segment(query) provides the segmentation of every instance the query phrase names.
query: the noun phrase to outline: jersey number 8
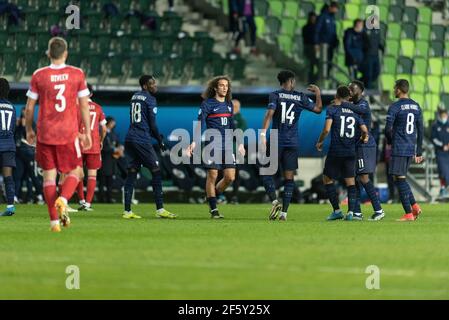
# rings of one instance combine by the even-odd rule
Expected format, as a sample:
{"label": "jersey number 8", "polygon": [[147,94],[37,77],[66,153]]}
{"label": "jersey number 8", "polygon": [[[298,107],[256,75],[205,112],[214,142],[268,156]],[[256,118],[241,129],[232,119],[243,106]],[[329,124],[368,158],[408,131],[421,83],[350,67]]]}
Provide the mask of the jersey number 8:
{"label": "jersey number 8", "polygon": [[413,113],[408,113],[407,118],[406,129],[406,133],[409,134],[413,134],[414,130],[414,122],[415,118]]}

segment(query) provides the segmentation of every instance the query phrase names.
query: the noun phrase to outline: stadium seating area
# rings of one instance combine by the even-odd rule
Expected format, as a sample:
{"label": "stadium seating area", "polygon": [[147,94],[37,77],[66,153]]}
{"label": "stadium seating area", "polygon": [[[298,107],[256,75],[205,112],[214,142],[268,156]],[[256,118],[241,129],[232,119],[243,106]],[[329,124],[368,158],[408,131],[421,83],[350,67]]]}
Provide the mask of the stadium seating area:
{"label": "stadium seating area", "polygon": [[[385,54],[383,60],[380,81],[380,88],[385,91],[391,91],[395,79],[400,77],[408,79],[412,85],[413,93],[413,98],[424,107],[426,120],[433,119],[434,113],[440,102],[449,108],[449,94],[440,92],[449,91],[449,27],[432,23],[432,10],[424,5],[417,7],[408,7],[405,0],[340,0],[341,7],[337,17],[337,33],[342,41],[344,30],[351,27],[355,18],[365,18],[365,9],[368,4],[379,5],[380,13],[381,29],[385,40]],[[257,14],[256,20],[258,37],[272,43],[277,43],[284,53],[299,62],[303,61],[302,34],[302,27],[306,24],[308,13],[313,10],[318,14],[326,1],[282,0],[259,0],[255,2]],[[334,61],[345,71],[343,45],[340,45]],[[347,76],[341,72],[337,72],[335,77],[343,83],[347,82]],[[221,1],[224,12],[228,12],[228,0]]]}
{"label": "stadium seating area", "polygon": [[[155,11],[155,0],[114,1],[108,0],[94,0],[92,1],[80,1],[81,19],[81,30],[70,30],[65,36],[69,43],[70,54],[68,63],[84,68],[90,82],[99,83],[125,83],[139,76],[144,72],[154,74],[164,83],[173,81],[181,84],[226,72],[238,80],[244,77],[245,60],[234,55],[224,55],[213,51],[214,41],[207,32],[196,32],[192,34],[182,31],[183,18],[174,12],[167,11],[160,15]],[[8,76],[15,81],[25,81],[37,68],[48,64],[45,52],[48,41],[52,35],[50,31],[55,25],[64,28],[67,16],[65,12],[69,0],[17,0],[9,2],[16,4],[22,11],[24,18],[17,27],[9,25],[6,15],[0,16],[0,42],[5,45],[0,46],[0,74]],[[120,12],[116,15],[107,15],[103,6],[112,1]],[[133,14],[134,10],[141,12],[145,17]]]}

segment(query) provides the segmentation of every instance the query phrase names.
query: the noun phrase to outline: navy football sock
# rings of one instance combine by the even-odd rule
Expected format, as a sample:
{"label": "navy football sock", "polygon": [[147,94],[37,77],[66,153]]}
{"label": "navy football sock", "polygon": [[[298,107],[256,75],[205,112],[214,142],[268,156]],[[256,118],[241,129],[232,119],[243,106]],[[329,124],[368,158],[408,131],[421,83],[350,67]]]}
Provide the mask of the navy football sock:
{"label": "navy football sock", "polygon": [[403,206],[403,208],[406,214],[412,212],[411,208],[410,199],[409,197],[410,193],[408,184],[405,179],[401,178],[398,178],[395,182],[396,185],[398,189],[400,199]]}
{"label": "navy football sock", "polygon": [[157,210],[162,209],[163,207],[163,197],[162,182],[162,178],[160,170],[157,171],[153,172],[152,173],[152,184],[153,192],[155,199],[156,206]]}
{"label": "navy football sock", "polygon": [[293,191],[295,185],[293,180],[285,180],[284,182],[284,186],[283,205],[282,212],[287,212],[292,197]]}
{"label": "navy football sock", "polygon": [[124,185],[124,193],[125,211],[131,211],[131,202],[134,189],[134,184],[136,180],[137,176],[137,172],[135,171],[129,171]]}
{"label": "navy football sock", "polygon": [[272,202],[277,199],[274,179],[272,176],[263,176],[263,183],[266,193],[269,197],[271,202]]}
{"label": "navy football sock", "polygon": [[209,203],[210,209],[212,211],[217,209],[217,198],[215,197],[208,197],[207,199]]}
{"label": "navy football sock", "polygon": [[332,184],[326,184],[325,187],[327,195],[332,206],[334,211],[338,211],[340,210],[338,197],[336,189],[334,183],[330,183]]}
{"label": "navy football sock", "polygon": [[356,188],[357,189],[355,185],[352,185],[347,187],[348,195],[348,211],[352,212],[356,212],[354,211],[356,207],[357,198],[356,194],[357,194]]}
{"label": "navy football sock", "polygon": [[409,193],[409,199],[411,206],[415,205],[417,203],[415,199],[412,191],[410,186],[406,180],[404,180],[407,186]]}
{"label": "navy football sock", "polygon": [[356,200],[354,210],[353,212],[357,213],[361,213],[361,196],[360,187],[360,183],[356,181]]}
{"label": "navy football sock", "polygon": [[383,209],[382,208],[377,194],[373,183],[371,182],[373,181],[368,181],[368,183],[364,184],[363,185],[364,188],[367,193],[367,194],[371,201],[373,207],[375,211],[379,211]]}
{"label": "navy football sock", "polygon": [[12,176],[5,176],[4,178],[5,190],[7,202],[7,205],[14,205],[15,187],[15,185],[14,180]]}

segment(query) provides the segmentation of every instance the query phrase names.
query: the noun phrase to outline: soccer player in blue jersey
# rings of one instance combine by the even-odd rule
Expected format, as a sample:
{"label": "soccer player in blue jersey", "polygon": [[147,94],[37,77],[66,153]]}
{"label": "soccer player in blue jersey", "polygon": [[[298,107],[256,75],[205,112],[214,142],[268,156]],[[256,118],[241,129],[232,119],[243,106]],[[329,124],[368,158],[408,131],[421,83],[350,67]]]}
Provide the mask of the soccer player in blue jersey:
{"label": "soccer player in blue jersey", "polygon": [[[373,183],[370,179],[370,175],[375,174],[377,159],[377,147],[374,137],[370,134],[368,143],[362,143],[358,138],[356,145],[356,175],[360,183],[365,190],[372,204],[375,213],[371,216],[371,220],[377,221],[384,218],[385,214],[381,206],[379,198],[377,194]],[[345,103],[345,107],[350,109],[361,117],[369,131],[371,127],[371,110],[368,101],[363,98],[364,85],[361,81],[355,80],[349,84],[349,88],[351,95],[351,99],[352,104]],[[361,212],[360,199],[360,192],[357,192],[357,200],[353,218],[355,220],[362,220],[363,216]],[[360,138],[360,131],[357,129],[356,137]],[[357,180],[356,182],[357,191],[359,190]]]}
{"label": "soccer player in blue jersey", "polygon": [[299,92],[294,90],[296,82],[294,73],[289,70],[282,70],[277,77],[281,88],[271,93],[269,97],[269,102],[262,126],[261,137],[261,143],[267,148],[266,132],[273,120],[272,129],[278,129],[278,141],[270,141],[267,143],[276,143],[278,146],[278,158],[283,171],[284,183],[284,192],[282,204],[277,199],[273,176],[263,176],[263,182],[266,192],[272,203],[272,207],[269,216],[270,221],[278,219],[284,222],[287,218],[287,212],[292,196],[295,185],[293,180],[295,172],[298,168],[299,145],[298,130],[298,121],[303,110],[307,110],[319,114],[322,110],[322,103],[320,89],[314,85],[309,85],[308,90],[315,94],[316,102],[313,102],[305,93]]}
{"label": "soccer player in blue jersey", "polygon": [[8,81],[4,78],[0,78],[0,168],[2,168],[2,173],[4,180],[7,203],[7,207],[5,211],[0,214],[0,216],[12,216],[15,212],[14,202],[15,190],[15,185],[12,173],[16,165],[15,156],[16,158],[16,148],[14,136],[16,121],[16,112],[14,106],[7,100],[8,98],[10,87]]}
{"label": "soccer player in blue jersey", "polygon": [[[206,89],[202,96],[204,100],[199,111],[198,118],[199,122],[196,130],[200,130],[201,124],[205,124],[207,129],[213,129],[218,130],[222,141],[213,140],[206,142],[206,146],[212,144],[213,150],[208,160],[206,155],[204,166],[207,170],[206,189],[207,198],[210,209],[211,218],[216,219],[221,219],[225,217],[219,213],[217,206],[217,194],[223,193],[229,185],[231,185],[235,179],[235,174],[236,162],[233,147],[233,135],[226,134],[226,130],[234,130],[233,110],[231,86],[231,82],[229,78],[225,76],[217,76],[209,81]],[[187,150],[187,155],[192,156],[197,144],[194,140]],[[243,144],[238,144],[238,152],[244,157],[245,151]],[[223,171],[223,177],[217,184],[218,170]],[[222,154],[215,157],[215,152]]]}
{"label": "soccer player in blue jersey", "polygon": [[407,172],[411,163],[413,160],[418,164],[422,162],[423,122],[422,112],[418,103],[408,97],[409,88],[409,84],[407,80],[403,79],[399,79],[395,83],[394,89],[395,97],[399,99],[391,105],[388,110],[385,132],[388,141],[392,146],[392,156],[389,169],[389,174],[393,176],[405,213],[398,221],[415,221],[421,213],[421,208],[417,203],[406,179]]}
{"label": "soccer player in blue jersey", "polygon": [[134,188],[134,184],[137,178],[137,174],[142,165],[151,171],[152,175],[152,186],[156,204],[156,216],[160,218],[166,218],[171,219],[176,218],[176,215],[164,209],[163,201],[162,180],[161,172],[157,155],[152,145],[153,138],[157,141],[161,152],[166,149],[161,135],[158,130],[156,123],[157,105],[156,99],[154,95],[157,91],[157,83],[155,78],[150,75],[142,75],[139,80],[141,91],[136,92],[131,98],[130,119],[130,125],[125,140],[125,152],[128,163],[128,172],[124,187],[125,203],[125,209],[122,217],[126,219],[137,219],[142,218],[131,211],[131,204]]}
{"label": "soccer player in blue jersey", "polygon": [[[323,144],[327,135],[331,132],[331,141],[330,146],[325,163],[323,174],[323,180],[327,194],[333,208],[333,212],[328,216],[327,220],[337,220],[341,219],[352,220],[356,204],[355,168],[356,154],[356,144],[359,139],[364,143],[368,143],[369,137],[368,130],[362,119],[354,112],[345,105],[350,96],[349,88],[345,86],[340,86],[337,91],[333,105],[327,107],[325,125],[316,145],[317,151],[322,151]],[[346,217],[342,214],[339,204],[338,195],[333,181],[340,178],[344,178],[348,193],[348,203],[349,207]],[[361,133],[360,137],[357,137],[356,128],[360,128]]]}

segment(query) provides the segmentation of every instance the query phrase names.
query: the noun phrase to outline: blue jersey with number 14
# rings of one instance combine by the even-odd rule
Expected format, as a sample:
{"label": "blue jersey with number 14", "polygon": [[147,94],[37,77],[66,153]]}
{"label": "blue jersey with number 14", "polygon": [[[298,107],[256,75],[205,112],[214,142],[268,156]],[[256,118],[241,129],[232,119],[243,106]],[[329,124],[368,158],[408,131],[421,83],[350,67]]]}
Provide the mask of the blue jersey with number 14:
{"label": "blue jersey with number 14", "polygon": [[14,106],[8,101],[0,98],[0,152],[12,151],[16,151],[14,136],[16,121],[16,114]]}
{"label": "blue jersey with number 14", "polygon": [[295,91],[289,91],[282,89],[270,93],[269,100],[268,109],[275,110],[273,117],[273,122],[272,129],[278,129],[278,146],[283,147],[298,147],[299,145],[298,121],[301,113],[304,109],[311,111],[315,108],[315,104],[306,94]]}

